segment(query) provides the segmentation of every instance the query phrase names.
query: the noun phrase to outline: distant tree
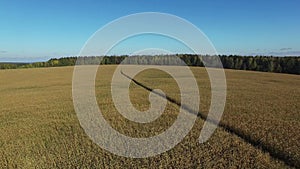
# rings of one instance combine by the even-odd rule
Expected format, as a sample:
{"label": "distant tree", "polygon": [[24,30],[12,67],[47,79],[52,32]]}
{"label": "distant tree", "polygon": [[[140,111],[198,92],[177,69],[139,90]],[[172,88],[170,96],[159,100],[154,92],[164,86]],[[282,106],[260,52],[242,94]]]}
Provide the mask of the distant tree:
{"label": "distant tree", "polygon": [[257,68],[257,63],[256,58],[254,58],[251,63],[249,69],[250,70],[256,70]]}
{"label": "distant tree", "polygon": [[226,61],[225,66],[224,64],[225,68],[230,68],[230,69],[234,68],[234,64],[233,57],[231,56],[229,56]]}
{"label": "distant tree", "polygon": [[268,65],[268,70],[266,71],[270,72],[274,72],[274,65],[273,60],[269,60]]}
{"label": "distant tree", "polygon": [[241,69],[243,64],[243,60],[242,57],[235,57],[234,62],[234,69]]}
{"label": "distant tree", "polygon": [[274,72],[281,73],[282,71],[281,65],[278,63],[274,70]]}
{"label": "distant tree", "polygon": [[247,64],[244,62],[242,65],[241,69],[243,70],[247,70]]}

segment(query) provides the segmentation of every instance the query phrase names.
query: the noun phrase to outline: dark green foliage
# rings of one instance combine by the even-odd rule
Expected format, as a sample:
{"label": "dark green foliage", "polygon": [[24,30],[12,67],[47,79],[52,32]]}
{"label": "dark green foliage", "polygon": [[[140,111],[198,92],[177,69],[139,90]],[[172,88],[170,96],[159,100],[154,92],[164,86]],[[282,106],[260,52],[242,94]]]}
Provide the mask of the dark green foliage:
{"label": "dark green foliage", "polygon": [[74,66],[76,63],[81,65],[92,64],[119,64],[123,61],[124,64],[140,64],[145,65],[149,64],[156,65],[184,65],[174,58],[179,57],[183,62],[189,66],[201,66],[201,67],[205,65],[211,67],[219,67],[217,63],[218,63],[217,57],[219,57],[222,63],[224,68],[242,70],[248,70],[268,72],[285,73],[296,74],[300,74],[300,57],[283,57],[261,56],[248,56],[228,55],[211,56],[205,55],[183,54],[177,54],[175,55],[164,55],[148,56],[144,55],[134,56],[130,56],[125,55],[121,56],[93,56],[77,57],[65,57],[57,59],[53,58],[46,62],[24,63],[0,63],[0,69],[32,68],[37,67],[45,67],[68,66]]}
{"label": "dark green foliage", "polygon": [[0,69],[15,69],[26,65],[29,63],[11,63],[7,62],[1,63],[0,61]]}

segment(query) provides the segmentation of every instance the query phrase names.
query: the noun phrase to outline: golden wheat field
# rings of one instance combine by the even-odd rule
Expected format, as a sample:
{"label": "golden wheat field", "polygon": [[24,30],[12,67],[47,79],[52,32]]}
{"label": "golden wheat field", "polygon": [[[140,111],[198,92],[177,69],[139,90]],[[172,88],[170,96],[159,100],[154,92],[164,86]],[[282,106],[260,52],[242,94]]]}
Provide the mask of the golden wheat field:
{"label": "golden wheat field", "polygon": [[[227,101],[220,125],[209,140],[201,145],[198,141],[199,135],[205,119],[198,117],[190,133],[177,145],[172,149],[159,155],[147,158],[128,158],[115,155],[101,148],[88,137],[80,125],[73,106],[72,93],[72,77],[74,67],[58,67],[56,68],[47,68],[0,70],[0,168],[285,168],[300,167],[300,111],[300,76],[294,75],[231,70],[225,70],[227,81]],[[160,118],[150,123],[144,124],[132,122],[119,114],[114,105],[111,95],[111,79],[116,66],[101,65],[98,71],[95,87],[98,104],[105,118],[115,130],[132,137],[150,137],[163,132],[175,122],[179,110],[179,106],[168,101],[165,111]],[[168,96],[180,101],[180,92],[174,79],[166,73],[155,69],[149,69],[138,74],[134,79],[150,88],[163,90]],[[207,115],[210,105],[210,84],[205,68],[191,67],[192,72],[196,78],[200,93],[200,112],[203,116]],[[134,106],[141,111],[149,108],[148,91],[133,81],[130,86],[130,99]]]}

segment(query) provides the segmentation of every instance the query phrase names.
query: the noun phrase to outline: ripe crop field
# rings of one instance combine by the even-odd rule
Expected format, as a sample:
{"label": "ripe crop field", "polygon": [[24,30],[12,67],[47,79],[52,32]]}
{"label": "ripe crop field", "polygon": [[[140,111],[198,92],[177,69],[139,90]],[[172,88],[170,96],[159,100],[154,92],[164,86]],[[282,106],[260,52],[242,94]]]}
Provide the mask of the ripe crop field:
{"label": "ripe crop field", "polygon": [[[294,75],[230,70],[225,70],[227,81],[227,100],[225,109],[220,125],[210,139],[202,145],[197,141],[205,119],[198,117],[194,126],[187,136],[174,148],[157,156],[146,158],[127,158],[115,155],[101,148],[88,137],[80,125],[73,106],[72,93],[72,83],[73,67],[59,67],[54,68],[19,69],[13,70],[0,70],[0,168],[152,168],[287,168],[300,166],[300,111],[300,75]],[[105,118],[115,130],[132,137],[150,137],[163,132],[174,123],[179,112],[179,106],[169,101],[161,117],[150,123],[142,124],[133,122],[123,117],[115,108],[111,95],[111,79],[116,66],[100,66],[97,74],[95,90],[98,104]],[[180,92],[175,80],[167,73],[154,69],[149,69],[138,74],[134,79],[149,88],[163,90],[167,95],[175,100],[180,101]],[[198,84],[200,95],[200,113],[203,117],[207,115],[210,105],[211,91],[208,76],[204,68],[191,67]],[[130,88],[130,100],[138,110],[146,110],[150,107],[148,97],[150,92],[132,81]],[[176,71],[180,67],[173,67]]]}

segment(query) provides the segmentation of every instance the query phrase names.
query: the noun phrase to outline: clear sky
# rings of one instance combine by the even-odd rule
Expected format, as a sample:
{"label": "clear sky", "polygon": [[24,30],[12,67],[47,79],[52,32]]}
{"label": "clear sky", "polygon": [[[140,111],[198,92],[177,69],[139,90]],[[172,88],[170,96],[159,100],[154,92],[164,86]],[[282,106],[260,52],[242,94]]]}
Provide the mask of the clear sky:
{"label": "clear sky", "polygon": [[[113,20],[126,15],[141,12],[160,12],[173,14],[183,18],[191,22],[203,31],[213,43],[220,54],[230,54],[253,55],[261,54],[268,55],[300,55],[300,0],[233,0],[229,1],[223,0],[126,0],[53,0],[49,1],[39,0],[0,0],[0,61],[34,61],[45,60],[54,57],[77,55],[84,44],[93,33],[106,24]],[[128,54],[126,50],[115,50],[113,54]]]}

